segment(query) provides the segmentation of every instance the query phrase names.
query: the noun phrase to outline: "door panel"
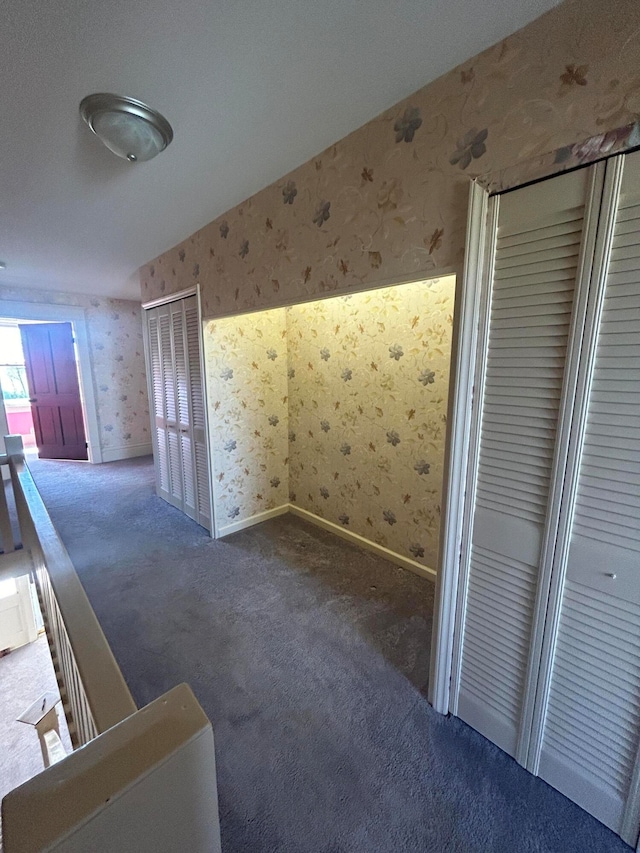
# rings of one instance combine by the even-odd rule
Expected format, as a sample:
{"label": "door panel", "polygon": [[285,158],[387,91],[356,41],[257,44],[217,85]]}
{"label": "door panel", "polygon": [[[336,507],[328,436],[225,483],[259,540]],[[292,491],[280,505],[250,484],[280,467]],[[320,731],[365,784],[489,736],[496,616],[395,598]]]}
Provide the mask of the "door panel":
{"label": "door panel", "polygon": [[183,510],[183,496],[181,462],[177,430],[177,416],[174,359],[170,311],[168,306],[161,306],[158,310],[159,338],[159,348],[161,361],[162,379],[162,388],[165,418],[164,425],[166,430],[168,462],[169,501]]}
{"label": "door panel", "polygon": [[465,612],[456,713],[511,755],[517,753],[525,697],[539,576],[567,348],[582,241],[584,212],[589,176],[585,170],[504,195],[500,200],[494,254],[494,273],[490,284],[487,350],[480,413],[478,466],[475,481],[475,500],[470,512],[471,535]]}
{"label": "door panel", "polygon": [[20,328],[36,441],[40,458],[51,459],[61,458],[72,459],[88,459],[87,450],[71,323],[20,325]]}
{"label": "door panel", "polygon": [[195,488],[195,475],[191,436],[192,429],[191,424],[190,390],[189,385],[187,344],[184,323],[184,300],[179,302],[170,304],[174,371],[176,395],[177,434],[182,475],[184,510],[192,519],[197,520],[197,514]]}
{"label": "door panel", "polygon": [[539,772],[544,779],[633,843],[638,831],[638,814],[625,816],[640,743],[640,471],[640,189],[640,159],[638,153],[626,156],[597,341],[567,560],[566,573],[546,715]]}

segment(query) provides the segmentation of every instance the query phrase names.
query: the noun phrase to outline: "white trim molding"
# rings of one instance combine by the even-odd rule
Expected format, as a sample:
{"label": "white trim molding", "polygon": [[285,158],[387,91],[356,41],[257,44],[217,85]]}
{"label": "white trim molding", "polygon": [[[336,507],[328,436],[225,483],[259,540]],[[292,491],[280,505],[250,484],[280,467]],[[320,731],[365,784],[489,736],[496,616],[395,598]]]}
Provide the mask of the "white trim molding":
{"label": "white trim molding", "polygon": [[150,455],[152,455],[153,451],[151,442],[127,445],[124,445],[103,449],[102,454],[102,461],[106,463],[116,461]]}
{"label": "white trim molding", "polygon": [[283,515],[289,512],[290,504],[283,504],[283,505],[256,514],[240,521],[231,523],[225,526],[217,528],[217,533],[216,538],[223,538],[229,535],[254,526],[273,518]]}
{"label": "white trim molding", "polygon": [[394,564],[411,571],[433,582],[436,577],[436,571],[432,569],[369,540],[333,522],[326,520],[315,514],[289,503],[288,512],[360,547],[373,553]]}
{"label": "white trim molding", "polygon": [[205,348],[205,327],[202,312],[201,286],[199,281],[196,285],[196,293],[198,312],[199,338],[200,375],[204,410],[205,430],[205,440],[207,455],[207,461],[209,496],[209,513],[210,519],[209,532],[213,539],[217,538],[216,509],[215,505],[214,482],[215,471],[214,466],[214,457],[211,440],[209,397],[209,388],[207,378]]}
{"label": "white trim molding", "polygon": [[142,309],[147,310],[162,305],[195,295],[199,295],[200,288],[199,281],[197,284],[174,293],[169,294],[141,304]]}
{"label": "white trim molding", "polygon": [[273,518],[289,513],[381,557],[386,560],[433,582],[436,576],[436,571],[413,560],[397,553],[341,526],[325,519],[309,511],[289,503],[254,515],[240,521],[218,528],[217,533],[217,538],[223,538],[229,535],[254,526]]}
{"label": "white trim molding", "polygon": [[18,320],[29,320],[57,322],[71,322],[73,328],[78,358],[78,373],[83,411],[87,436],[89,462],[94,463],[103,462],[94,387],[92,363],[89,342],[88,326],[85,311],[82,307],[62,304],[8,301],[0,300],[0,317]]}
{"label": "white trim molding", "polygon": [[441,568],[436,580],[432,651],[429,687],[429,700],[434,709],[443,715],[450,711],[450,691],[461,546],[463,533],[463,517],[465,501],[465,483],[468,460],[477,334],[480,311],[480,298],[486,240],[488,193],[475,181],[470,185],[464,270],[457,287],[452,355],[452,381],[450,387],[450,429],[447,453],[446,477],[443,492],[444,498],[443,517],[441,529]]}

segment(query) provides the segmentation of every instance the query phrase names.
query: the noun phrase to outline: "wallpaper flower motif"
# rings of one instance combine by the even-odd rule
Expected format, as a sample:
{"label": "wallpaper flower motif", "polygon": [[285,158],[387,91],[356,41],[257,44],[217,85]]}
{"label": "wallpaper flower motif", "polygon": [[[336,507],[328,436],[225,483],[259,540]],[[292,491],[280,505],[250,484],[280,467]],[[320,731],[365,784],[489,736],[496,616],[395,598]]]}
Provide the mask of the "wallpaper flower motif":
{"label": "wallpaper flower motif", "polygon": [[284,203],[291,205],[294,201],[297,194],[297,190],[295,182],[290,180],[285,185],[282,191],[283,199]]}
{"label": "wallpaper flower motif", "polygon": [[403,141],[408,143],[412,142],[416,131],[422,126],[422,120],[419,108],[415,107],[407,107],[403,116],[396,121],[394,125],[394,131],[396,132],[395,139],[396,143]]}
{"label": "wallpaper flower motif", "polygon": [[313,222],[320,227],[330,218],[330,208],[331,204],[330,201],[322,201],[318,206],[316,210],[315,214],[313,218]]}
{"label": "wallpaper flower motif", "polygon": [[[297,505],[400,554],[435,568],[437,560],[454,288],[454,279],[450,277],[298,305],[287,309],[288,365],[295,373],[289,384],[289,427],[297,439],[289,447],[289,483]],[[325,359],[323,342],[330,340],[331,359]]]}
{"label": "wallpaper flower motif", "polygon": [[215,504],[218,532],[224,535],[226,527],[290,502],[423,564],[436,567],[438,541],[454,287],[453,276],[208,322],[205,326],[205,353],[209,394]]}
{"label": "wallpaper flower motif", "polygon": [[470,164],[473,159],[477,159],[484,155],[487,149],[485,144],[488,134],[488,130],[477,131],[475,128],[467,132],[462,138],[458,140],[457,148],[450,158],[451,165],[459,164],[461,169],[466,169]]}
{"label": "wallpaper flower motif", "polygon": [[288,503],[288,425],[286,359],[286,317],[284,308],[243,317],[226,319],[205,323],[204,344],[208,396],[210,407],[210,427],[215,509],[218,532],[224,534],[224,528],[257,514]]}

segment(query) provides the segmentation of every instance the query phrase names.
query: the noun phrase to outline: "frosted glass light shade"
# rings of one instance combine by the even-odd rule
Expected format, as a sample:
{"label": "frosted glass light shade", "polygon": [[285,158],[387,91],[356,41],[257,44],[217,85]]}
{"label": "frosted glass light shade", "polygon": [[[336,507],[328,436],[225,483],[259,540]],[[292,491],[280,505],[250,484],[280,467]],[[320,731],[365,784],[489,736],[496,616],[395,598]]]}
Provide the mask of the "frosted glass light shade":
{"label": "frosted glass light shade", "polygon": [[86,97],[80,104],[80,114],[90,128],[113,153],[132,162],[142,162],[152,159],[170,143],[173,137],[173,131],[168,121],[159,113],[137,100],[107,93],[98,93]]}

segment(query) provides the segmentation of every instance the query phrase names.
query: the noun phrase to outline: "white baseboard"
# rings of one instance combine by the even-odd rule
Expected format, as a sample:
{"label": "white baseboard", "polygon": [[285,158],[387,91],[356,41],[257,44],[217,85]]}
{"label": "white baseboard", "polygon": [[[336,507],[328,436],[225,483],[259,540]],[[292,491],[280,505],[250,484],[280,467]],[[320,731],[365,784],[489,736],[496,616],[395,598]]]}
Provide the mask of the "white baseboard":
{"label": "white baseboard", "polygon": [[102,449],[102,462],[109,462],[138,457],[147,455],[151,455],[153,451],[151,442],[144,444],[138,444]]}
{"label": "white baseboard", "polygon": [[245,529],[261,523],[275,517],[285,514],[289,511],[289,504],[284,504],[274,508],[254,515],[240,521],[231,523],[222,527],[217,527],[216,534],[216,538],[223,538],[231,534]]}
{"label": "white baseboard", "polygon": [[435,570],[373,542],[339,525],[324,519],[317,515],[290,503],[288,508],[291,513],[313,524],[378,555],[392,563],[407,569],[431,581],[435,581],[437,574]]}

